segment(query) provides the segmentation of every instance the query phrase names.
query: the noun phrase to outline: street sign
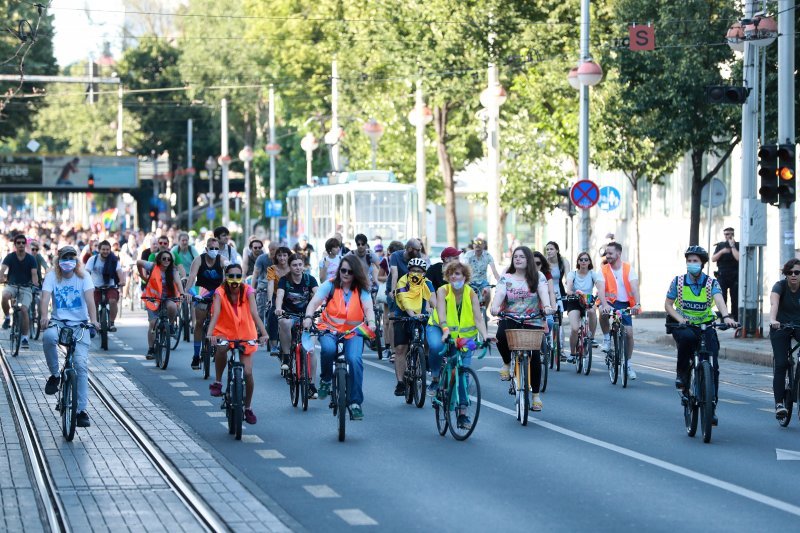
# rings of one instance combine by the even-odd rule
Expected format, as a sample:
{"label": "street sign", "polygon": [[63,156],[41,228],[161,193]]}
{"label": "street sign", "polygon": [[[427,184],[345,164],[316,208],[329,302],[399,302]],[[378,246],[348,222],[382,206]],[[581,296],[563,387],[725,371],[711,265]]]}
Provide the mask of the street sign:
{"label": "street sign", "polygon": [[712,180],[703,187],[701,194],[701,205],[708,208],[709,196],[709,188],[711,192],[711,203],[710,207],[715,208],[724,204],[727,196],[727,189],[723,182],[717,178],[712,178]]}
{"label": "street sign", "polygon": [[632,51],[651,51],[655,49],[655,28],[652,26],[634,25],[629,26],[629,49]]}
{"label": "street sign", "polygon": [[282,216],[282,201],[274,201],[266,200],[264,203],[264,216],[267,218],[278,217]]}
{"label": "street sign", "polygon": [[584,209],[588,209],[596,205],[599,200],[600,195],[598,186],[590,180],[580,180],[573,185],[570,191],[570,196],[574,204],[578,207]]}
{"label": "street sign", "polygon": [[600,189],[600,198],[598,204],[598,206],[601,210],[609,212],[614,210],[619,207],[621,199],[620,192],[615,187],[609,186],[605,186]]}

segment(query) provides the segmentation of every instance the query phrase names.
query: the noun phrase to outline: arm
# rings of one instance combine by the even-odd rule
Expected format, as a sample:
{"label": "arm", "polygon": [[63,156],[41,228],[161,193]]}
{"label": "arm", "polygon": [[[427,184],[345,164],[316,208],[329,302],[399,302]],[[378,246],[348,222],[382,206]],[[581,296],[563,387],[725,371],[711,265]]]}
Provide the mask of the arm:
{"label": "arm", "polygon": [[492,315],[497,315],[500,311],[501,304],[505,301],[506,297],[506,288],[504,284],[498,283],[496,289],[495,296],[492,301],[491,311]]}
{"label": "arm", "polygon": [[470,296],[472,306],[473,314],[473,319],[475,324],[482,339],[489,340],[490,338],[488,334],[486,326],[483,319],[481,315],[480,307],[480,303],[478,299],[477,294],[473,291]]}
{"label": "arm", "polygon": [[547,280],[547,281],[549,300],[552,304],[556,302],[555,289],[554,290],[555,285],[554,281],[551,279],[549,280]]}
{"label": "arm", "polygon": [[733,320],[728,311],[725,301],[721,292],[714,294],[713,297],[718,309],[721,313],[723,317],[723,321],[729,326],[736,327],[737,323]]}
{"label": "arm", "polygon": [[377,278],[380,283],[383,283],[387,281],[389,273],[384,271],[379,266]]}
{"label": "arm", "polygon": [[664,308],[667,314],[677,321],[678,323],[682,324],[686,324],[686,319],[675,309],[674,304],[674,299],[666,298]]}
{"label": "arm", "polygon": [[38,277],[37,268],[33,268],[31,271],[31,275],[32,283],[33,285],[37,286],[39,285],[39,281]]}
{"label": "arm", "polygon": [[51,292],[42,290],[40,300],[40,311],[39,315],[40,325],[42,329],[47,328],[49,306],[51,294]]}
{"label": "arm", "polygon": [[595,283],[598,293],[598,298],[601,305],[601,309],[605,309],[609,307],[606,300],[605,289],[605,284],[604,279],[601,275],[596,279]]}
{"label": "arm", "polygon": [[539,283],[537,288],[537,292],[539,299],[546,314],[551,314],[554,310],[551,303],[555,301],[550,299],[550,289],[547,283]]}
{"label": "arm", "polygon": [[[569,273],[566,278],[566,282],[565,287],[566,295],[573,295],[575,291],[573,286],[574,284],[574,276],[570,276]],[[552,288],[552,284],[549,283],[549,284]]]}
{"label": "arm", "polygon": [[307,329],[311,327],[312,321],[312,316],[322,303],[323,299],[319,292],[317,291],[312,298],[307,307],[305,313],[305,317],[303,321],[304,328]]}
{"label": "arm", "polygon": [[285,293],[285,290],[281,288],[278,288],[276,296],[275,307],[274,311],[276,316],[280,317],[283,313],[282,308],[283,301]]}
{"label": "arm", "polygon": [[251,316],[255,323],[257,329],[260,333],[258,341],[263,345],[268,339],[268,334],[264,325],[260,317],[258,312],[257,307],[255,300],[255,295],[253,291],[248,295],[248,299],[250,310]]}
{"label": "arm", "polygon": [[245,274],[248,270],[248,264],[251,260],[251,255],[253,254],[245,254],[242,261],[242,270]]}
{"label": "arm", "polygon": [[94,298],[94,288],[93,288],[84,292],[84,296],[90,320],[90,321],[97,331],[101,329],[97,319],[97,313],[96,306]]}
{"label": "arm", "polygon": [[633,297],[637,303],[634,307],[636,310],[641,309],[641,304],[639,290],[639,284],[638,280],[630,280],[631,290]]}
{"label": "arm", "polygon": [[494,261],[493,258],[489,265],[491,269],[494,276],[495,282],[497,282],[500,278],[500,277]]}
{"label": "arm", "polygon": [[371,296],[368,296],[366,299],[362,298],[362,305],[368,327],[375,327],[375,317],[373,305]]}
{"label": "arm", "polygon": [[187,289],[192,287],[195,283],[197,275],[200,265],[200,261],[202,261],[202,256],[197,256],[192,262],[187,280],[187,284],[186,285]]}
{"label": "arm", "polygon": [[732,244],[730,249],[731,253],[736,260],[739,261],[740,255],[738,248],[736,246],[735,241],[734,244]]}
{"label": "arm", "polygon": [[395,292],[398,280],[398,266],[391,266],[390,268],[392,279],[391,290],[389,296],[390,298],[394,299],[394,292]]}
{"label": "arm", "polygon": [[711,260],[715,262],[718,262],[721,257],[726,253],[729,253],[730,250],[725,246],[720,246],[718,250],[712,255]]}
{"label": "arm", "polygon": [[272,298],[275,293],[276,285],[275,281],[274,279],[270,279],[269,281],[268,279],[267,293],[267,297],[268,305],[272,302]]}
{"label": "arm", "polygon": [[[777,319],[777,314],[779,306],[780,300],[780,294],[771,291],[770,296],[770,326],[774,328],[780,327],[780,323]],[[42,298],[43,303],[45,298]]]}
{"label": "arm", "polygon": [[215,292],[213,297],[211,315],[211,319],[207,331],[207,338],[211,340],[213,344],[217,341],[213,333],[214,330],[219,317],[221,305],[219,298],[219,294]]}

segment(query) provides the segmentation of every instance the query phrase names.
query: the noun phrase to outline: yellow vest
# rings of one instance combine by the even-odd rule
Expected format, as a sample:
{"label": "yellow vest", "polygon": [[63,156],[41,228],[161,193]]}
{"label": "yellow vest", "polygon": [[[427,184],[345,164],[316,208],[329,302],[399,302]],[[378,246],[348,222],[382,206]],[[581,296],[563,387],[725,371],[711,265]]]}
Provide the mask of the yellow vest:
{"label": "yellow vest", "polygon": [[[465,283],[462,301],[460,317],[457,311],[456,298],[451,286],[447,285],[447,293],[445,298],[447,319],[446,321],[452,338],[469,338],[477,336],[478,332],[474,319],[471,296],[473,291],[469,285]],[[434,324],[438,323],[438,313],[434,312],[432,319]]]}

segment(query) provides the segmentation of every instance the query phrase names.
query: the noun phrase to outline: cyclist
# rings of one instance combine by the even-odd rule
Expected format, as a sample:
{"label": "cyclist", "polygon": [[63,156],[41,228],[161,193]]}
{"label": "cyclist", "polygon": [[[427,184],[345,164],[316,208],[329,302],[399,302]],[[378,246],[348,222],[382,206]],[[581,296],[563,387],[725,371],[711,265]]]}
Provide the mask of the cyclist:
{"label": "cyclist", "polygon": [[[324,400],[330,393],[334,358],[337,352],[337,341],[334,333],[343,333],[356,327],[365,321],[370,329],[375,327],[375,317],[367,279],[359,261],[351,256],[344,256],[334,278],[324,282],[307,306],[303,324],[306,329],[310,328],[314,312],[325,302],[328,302],[318,324],[319,329],[325,332],[319,336],[321,373],[320,379],[319,398]],[[349,368],[347,380],[348,398],[352,420],[363,420],[363,387],[363,339],[353,332],[344,340],[344,354]]]}
{"label": "cyclist", "polygon": [[489,309],[491,301],[491,290],[488,286],[488,269],[491,268],[495,280],[501,279],[493,258],[486,250],[486,243],[483,239],[477,238],[473,242],[473,249],[464,254],[462,261],[470,266],[472,273],[472,278],[470,284],[472,288],[479,296],[481,303]]}
{"label": "cyclist", "polygon": [[788,367],[788,354],[792,338],[800,341],[800,329],[789,331],[780,329],[781,325],[793,324],[800,325],[800,259],[793,258],[786,262],[781,271],[786,278],[775,283],[770,294],[770,337],[774,358],[774,366],[773,389],[776,407],[776,418],[780,419],[786,417],[788,413],[783,403],[785,388],[785,380]]}
{"label": "cyclist", "polygon": [[[187,280],[186,288],[191,289],[195,284],[207,294],[211,294],[219,287],[223,280],[223,260],[219,253],[220,248],[219,241],[213,237],[206,240],[206,251],[193,260]],[[200,369],[200,350],[202,345],[203,331],[203,324],[206,318],[208,310],[208,303],[198,302],[194,308],[195,315],[194,342],[194,352],[190,367],[196,370]]]}
{"label": "cyclist", "polygon": [[570,269],[569,262],[561,256],[559,245],[554,241],[549,241],[545,247],[545,253],[554,287],[554,291],[557,299],[559,308],[563,313],[563,304],[559,301],[565,293],[564,279],[566,274]]}
{"label": "cyclist", "polygon": [[156,241],[157,245],[155,249],[152,249],[146,261],[154,262],[157,254],[163,251],[170,251],[170,244],[169,237],[165,235],[160,235]]}
{"label": "cyclist", "polygon": [[30,240],[30,252],[32,256],[33,256],[37,263],[37,278],[41,284],[43,280],[45,274],[49,268],[47,261],[43,255],[40,252],[41,247],[39,242],[35,240]]}
{"label": "cyclist", "polygon": [[[602,266],[606,300],[610,308],[619,309],[632,308],[631,314],[622,314],[621,322],[625,327],[627,339],[626,350],[628,359],[627,374],[629,379],[635,380],[637,376],[632,366],[631,361],[634,345],[634,341],[631,315],[637,313],[640,308],[638,278],[636,271],[632,269],[630,264],[621,260],[622,246],[617,242],[611,242],[606,245],[605,257],[608,263]],[[600,322],[604,337],[603,351],[608,353],[611,349],[609,313],[601,313]]]}
{"label": "cyclist", "polygon": [[[550,264],[542,253],[538,251],[533,251],[534,259],[534,263],[538,271],[545,276],[548,287],[548,292],[551,302],[559,302],[555,295],[554,281],[550,272]],[[553,335],[555,320],[555,315],[547,315],[546,317],[547,329],[547,335],[550,340],[553,341]],[[563,362],[566,360],[559,351],[559,356]]]}
{"label": "cyclist", "polygon": [[[279,355],[280,353],[278,342],[279,335],[278,328],[278,320],[274,313],[277,288],[279,280],[290,273],[290,269],[288,261],[291,251],[288,247],[279,247],[273,257],[273,265],[268,268],[266,276],[267,282],[267,303],[269,310],[267,321],[267,328],[271,340],[273,355]],[[286,359],[281,359],[281,367],[284,371],[288,369],[288,365]]]}
{"label": "cyclist", "polygon": [[443,272],[446,265],[450,262],[456,260],[456,262],[463,251],[453,247],[447,247],[440,253],[441,262],[433,265],[427,270],[426,276],[432,283],[437,292],[439,288],[447,283]]}
{"label": "cyclist", "polygon": [[383,287],[383,292],[378,296],[383,306],[383,319],[382,329],[384,336],[386,353],[390,362],[394,362],[393,345],[393,328],[390,321],[390,307],[389,294],[391,287],[390,275],[391,271],[389,262],[391,255],[395,252],[403,249],[403,244],[399,241],[391,241],[387,248],[387,253],[380,263],[379,279]]}
{"label": "cyclist", "polygon": [[320,261],[319,268],[319,280],[322,281],[330,280],[337,275],[339,263],[341,259],[341,242],[334,237],[327,239],[325,244],[326,256]]}
{"label": "cyclist", "polygon": [[[252,278],[257,260],[264,253],[264,245],[263,241],[257,238],[252,238],[248,244],[248,253],[245,254],[243,265],[246,279]],[[248,285],[255,286],[255,284],[248,280]]]}
{"label": "cyclist", "polygon": [[[412,317],[436,308],[436,296],[433,284],[425,278],[427,264],[423,258],[412,258],[408,263],[408,273],[398,280],[395,292],[395,302],[400,312],[398,316],[407,315]],[[395,362],[394,366],[397,379],[397,384],[394,392],[395,396],[405,396],[405,383],[403,378],[407,369],[407,356],[410,338],[410,325],[405,322],[394,322]]]}
{"label": "cyclist", "polygon": [[593,340],[597,325],[597,317],[594,302],[595,298],[593,294],[597,288],[597,299],[600,303],[601,308],[605,313],[610,310],[606,302],[604,279],[593,270],[593,264],[588,252],[581,252],[577,259],[577,269],[568,273],[566,277],[566,294],[582,297],[580,302],[569,301],[564,304],[565,310],[568,314],[571,331],[570,336],[570,353],[569,362],[574,362],[577,350],[578,333],[581,319],[588,313],[589,330],[586,335]]}
{"label": "cyclist", "polygon": [[193,262],[195,258],[199,255],[194,246],[190,244],[189,234],[186,232],[180,232],[178,236],[178,244],[174,245],[171,250],[177,267],[180,272],[182,280],[186,278]]}
{"label": "cyclist", "polygon": [[220,251],[220,256],[228,262],[226,264],[241,264],[241,259],[234,245],[229,242],[230,232],[226,227],[221,226],[213,229],[214,237],[219,241]]}
{"label": "cyclist", "polygon": [[[156,256],[154,262],[139,260],[136,265],[148,273],[149,279],[141,296],[148,298],[174,298],[178,296],[185,297],[182,283],[181,285],[178,271],[174,264],[174,258],[169,250],[162,250]],[[166,305],[170,322],[170,328],[174,328],[177,314],[177,307],[174,301],[161,302],[145,300],[149,322],[148,333],[148,350],[146,359],[154,359],[153,343],[155,335],[154,328],[158,315],[159,305]]]}
{"label": "cyclist", "polygon": [[294,253],[302,258],[304,262],[306,272],[309,273],[310,269],[312,255],[316,249],[308,242],[308,237],[305,235],[301,235],[298,241],[292,249]]}
{"label": "cyclist", "polygon": [[3,329],[10,329],[10,300],[15,298],[22,307],[20,330],[21,336],[20,348],[29,349],[28,333],[29,329],[29,315],[28,310],[32,301],[32,291],[29,284],[38,285],[37,270],[38,266],[35,258],[25,251],[27,240],[24,234],[17,234],[13,239],[15,251],[8,254],[3,260],[0,270],[0,283],[4,282],[8,284],[2,291],[2,307],[5,317],[2,325]]}
{"label": "cyclist", "polygon": [[125,278],[125,274],[118,258],[111,250],[111,245],[107,240],[103,240],[99,245],[99,254],[90,258],[86,266],[86,270],[90,273],[95,289],[94,298],[96,303],[100,303],[100,291],[97,287],[106,286],[110,287],[106,293],[109,304],[109,319],[108,330],[113,332],[117,329],[114,324],[118,311],[119,292],[118,287],[124,284]]}
{"label": "cyclist", "polygon": [[[446,267],[443,275],[449,282],[438,289],[436,294],[437,300],[436,318],[439,322],[439,327],[428,326],[428,339],[430,356],[428,360],[432,377],[432,381],[428,389],[428,394],[433,395],[438,387],[438,379],[441,369],[442,360],[441,353],[444,341],[451,337],[455,339],[462,338],[474,338],[479,334],[485,341],[496,341],[488,333],[480,312],[480,305],[476,294],[469,285],[471,270],[469,266],[458,261],[450,261]],[[465,413],[460,413],[456,419],[460,427],[469,428],[472,422]],[[468,351],[462,355],[462,363],[469,368],[473,351]],[[461,391],[462,396],[467,391]]]}
{"label": "cyclist", "polygon": [[[255,340],[259,331],[258,340],[262,345],[268,338],[266,329],[258,314],[255,302],[255,290],[243,282],[243,270],[240,264],[229,264],[225,269],[225,283],[214,291],[212,315],[207,336],[211,345],[216,346],[215,363],[216,380],[209,385],[210,395],[216,397],[222,396],[222,376],[227,363],[226,354],[228,345],[216,345],[217,339],[232,339]],[[252,401],[254,390],[254,381],[252,369],[252,354],[257,350],[256,346],[246,345],[242,359],[246,387],[244,420],[249,424],[256,424],[257,418],[252,409]]]}
{"label": "cyclist", "polygon": [[[545,276],[536,269],[533,252],[527,246],[519,246],[512,252],[512,262],[504,276],[498,282],[496,296],[492,304],[492,313],[496,315],[501,312],[517,315],[529,315],[538,313],[541,309],[547,314],[551,314],[556,310],[551,305],[548,287]],[[508,346],[505,329],[543,329],[544,325],[542,318],[536,318],[521,324],[505,319],[501,320],[497,332],[497,347],[503,360],[503,366],[500,372],[501,380],[510,381],[511,352]],[[541,374],[541,352],[536,350],[530,363],[532,370],[531,384],[533,389],[532,411],[541,411],[543,406],[539,393]]]}
{"label": "cyclist", "polygon": [[[294,314],[303,314],[309,302],[318,291],[318,282],[306,272],[304,258],[296,254],[291,254],[288,259],[290,273],[280,278],[277,287],[277,292],[275,300],[275,315],[278,319],[281,354],[281,362],[286,362],[290,356],[291,338],[291,331],[297,319],[293,318],[282,318],[284,311]],[[309,398],[316,398],[317,390],[313,381],[316,373],[316,360],[312,355],[311,360],[311,376],[312,382],[309,387]]]}
{"label": "cyclist", "polygon": [[[69,326],[89,320],[96,329],[100,327],[97,320],[94,298],[94,286],[90,276],[86,275],[81,264],[77,259],[78,251],[72,246],[64,246],[58,252],[58,260],[47,274],[43,283],[39,318],[41,327],[44,331],[42,339],[44,352],[50,376],[45,387],[45,393],[49,395],[56,394],[60,385],[58,343],[58,332],[56,328],[47,328],[51,294],[53,299],[53,309],[50,315],[54,320],[66,321]],[[88,403],[88,353],[90,342],[90,335],[84,335],[80,342],[76,343],[74,358],[77,380],[78,413],[76,423],[78,427],[90,427],[90,420],[86,410]]]}
{"label": "cyclist", "polygon": [[372,288],[371,291],[376,292],[378,285],[378,273],[380,269],[380,265],[377,256],[370,251],[367,238],[364,234],[359,234],[355,236],[356,250],[351,251],[350,254],[356,256],[361,262]]}
{"label": "cyclist", "polygon": [[[697,325],[714,322],[715,316],[713,311],[714,303],[721,313],[726,324],[733,327],[737,325],[728,312],[719,284],[716,280],[701,272],[709,259],[707,251],[703,247],[694,245],[685,250],[686,267],[687,273],[675,277],[670,284],[665,301],[665,310],[669,316],[680,324]],[[689,361],[699,342],[696,332],[690,329],[673,329],[672,334],[677,346],[676,388],[683,390],[689,385]],[[712,327],[704,331],[708,350],[713,354],[715,391],[713,425],[717,424],[716,408],[719,382],[719,370],[717,358],[719,343],[716,332]],[[607,252],[615,247],[610,243],[607,248]],[[608,263],[613,264],[611,256]]]}

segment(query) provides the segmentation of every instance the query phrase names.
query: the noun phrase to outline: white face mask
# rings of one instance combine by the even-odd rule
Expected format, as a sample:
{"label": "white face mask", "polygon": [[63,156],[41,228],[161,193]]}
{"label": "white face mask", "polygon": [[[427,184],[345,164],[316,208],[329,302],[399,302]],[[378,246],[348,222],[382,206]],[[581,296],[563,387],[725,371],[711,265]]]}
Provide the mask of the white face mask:
{"label": "white face mask", "polygon": [[465,282],[464,280],[460,280],[462,281],[452,282],[451,281],[451,285],[454,289],[459,290],[464,288]]}
{"label": "white face mask", "polygon": [[212,259],[216,259],[217,255],[218,257],[219,251],[217,250],[208,250],[207,252],[209,257]]}

